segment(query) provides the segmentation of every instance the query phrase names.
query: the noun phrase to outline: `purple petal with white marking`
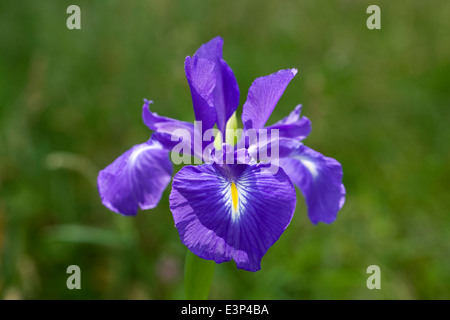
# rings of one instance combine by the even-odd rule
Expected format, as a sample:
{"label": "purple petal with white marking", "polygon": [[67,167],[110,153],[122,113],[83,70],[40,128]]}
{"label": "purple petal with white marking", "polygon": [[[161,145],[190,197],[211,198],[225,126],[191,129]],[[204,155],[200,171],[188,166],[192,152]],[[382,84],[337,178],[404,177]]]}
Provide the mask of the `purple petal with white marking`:
{"label": "purple petal with white marking", "polygon": [[248,165],[243,164],[222,166],[205,164],[197,166],[185,166],[174,176],[170,198],[170,207],[182,242],[195,254],[204,259],[213,260],[217,263],[234,260],[238,268],[250,271],[256,271],[260,269],[260,261],[267,251],[279,238],[289,224],[294,213],[296,201],[295,189],[286,173],[281,169],[274,175],[265,172],[269,165],[264,164]]}
{"label": "purple petal with white marking", "polygon": [[103,204],[111,210],[124,215],[136,215],[139,207],[144,210],[156,207],[160,199],[163,192],[171,180],[172,170],[172,165],[168,156],[168,151],[163,149],[162,145],[151,138],[148,142],[134,146],[119,157],[111,164],[99,172],[98,179],[98,188]]}
{"label": "purple petal with white marking", "polygon": [[299,187],[306,201],[308,209],[308,215],[313,225],[319,222],[332,223],[336,219],[338,211],[341,209],[345,201],[345,196],[346,192],[342,181],[343,173],[341,164],[333,158],[329,158],[301,144],[297,149],[290,154],[288,158],[284,158],[280,159],[280,165],[290,177],[293,183]]}

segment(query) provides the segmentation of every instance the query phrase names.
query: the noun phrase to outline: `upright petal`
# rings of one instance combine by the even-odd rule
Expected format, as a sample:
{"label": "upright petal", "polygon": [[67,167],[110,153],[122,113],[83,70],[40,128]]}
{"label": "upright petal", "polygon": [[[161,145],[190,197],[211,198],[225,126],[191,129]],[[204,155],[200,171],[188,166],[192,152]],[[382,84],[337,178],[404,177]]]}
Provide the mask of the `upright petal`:
{"label": "upright petal", "polygon": [[208,59],[209,60],[215,62],[217,58],[221,59],[222,57],[223,43],[223,39],[219,36],[212,39],[206,43],[199,47],[200,48],[196,51],[195,56]]}
{"label": "upright petal", "polygon": [[301,144],[288,157],[280,159],[280,165],[299,188],[305,198],[308,209],[308,216],[313,224],[320,222],[331,223],[336,219],[338,211],[341,209],[345,201],[345,189],[342,183],[343,172],[341,164],[334,159],[326,157],[319,153]]}
{"label": "upright petal", "polygon": [[304,116],[300,118],[301,106],[302,105],[298,105],[288,116],[274,124],[270,126],[266,127],[267,130],[278,129],[280,138],[294,138],[299,140],[303,140],[308,136],[311,131],[311,124],[309,119]]}
{"label": "upright petal", "polygon": [[174,176],[170,198],[170,207],[182,242],[194,253],[204,259],[213,260],[217,263],[234,260],[238,268],[250,271],[256,271],[260,269],[260,261],[267,251],[279,238],[290,222],[294,212],[296,200],[295,190],[289,178],[281,168],[275,175],[265,173],[266,164],[247,165],[243,164],[222,166],[205,164],[198,166],[185,166]]}
{"label": "upright petal", "polygon": [[194,56],[199,58],[206,59],[214,63],[215,85],[212,94],[213,103],[217,116],[217,125],[219,130],[224,134],[227,121],[235,111],[239,104],[239,88],[233,72],[226,62],[222,59],[223,39],[220,37],[216,37],[200,47],[197,51]]}
{"label": "upright petal", "polygon": [[281,70],[273,74],[263,77],[257,78],[252,84],[248,93],[247,100],[243,107],[242,120],[244,127],[244,131],[252,128],[257,129],[263,128],[273,110],[288,84],[297,73],[297,69],[288,69],[286,70]]}
{"label": "upright petal", "polygon": [[98,188],[103,204],[111,210],[124,215],[137,215],[138,208],[145,209],[150,209],[156,207],[164,190],[167,186],[171,179],[172,171],[172,165],[168,156],[168,151],[163,149],[162,145],[151,138],[148,142],[134,146],[123,154],[99,173],[98,178]]}
{"label": "upright petal", "polygon": [[214,98],[213,90],[214,90],[216,83],[216,76],[214,71],[215,67],[215,63],[207,59],[195,56],[193,57],[187,57],[185,61],[185,71],[187,80],[190,88],[194,111],[196,120],[202,122],[203,132],[213,127],[216,121],[217,117],[213,102]]}

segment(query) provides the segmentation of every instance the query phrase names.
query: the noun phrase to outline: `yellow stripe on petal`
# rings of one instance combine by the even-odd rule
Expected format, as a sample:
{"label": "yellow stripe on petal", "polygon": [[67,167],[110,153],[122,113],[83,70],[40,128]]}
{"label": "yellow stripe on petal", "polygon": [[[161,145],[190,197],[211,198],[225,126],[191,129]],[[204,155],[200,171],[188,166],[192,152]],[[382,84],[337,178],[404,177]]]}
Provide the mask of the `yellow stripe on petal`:
{"label": "yellow stripe on petal", "polygon": [[231,193],[233,206],[235,211],[237,210],[238,202],[238,192],[235,183],[231,183]]}

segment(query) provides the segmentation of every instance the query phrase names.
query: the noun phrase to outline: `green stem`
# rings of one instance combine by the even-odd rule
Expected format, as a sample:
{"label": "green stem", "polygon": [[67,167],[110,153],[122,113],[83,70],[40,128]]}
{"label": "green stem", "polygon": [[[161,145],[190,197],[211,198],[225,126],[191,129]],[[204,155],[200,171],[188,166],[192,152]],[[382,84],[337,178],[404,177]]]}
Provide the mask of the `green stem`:
{"label": "green stem", "polygon": [[192,251],[187,250],[185,265],[185,294],[187,300],[206,300],[208,297],[211,285],[214,272],[215,262],[213,261],[205,260],[200,258],[191,252]]}

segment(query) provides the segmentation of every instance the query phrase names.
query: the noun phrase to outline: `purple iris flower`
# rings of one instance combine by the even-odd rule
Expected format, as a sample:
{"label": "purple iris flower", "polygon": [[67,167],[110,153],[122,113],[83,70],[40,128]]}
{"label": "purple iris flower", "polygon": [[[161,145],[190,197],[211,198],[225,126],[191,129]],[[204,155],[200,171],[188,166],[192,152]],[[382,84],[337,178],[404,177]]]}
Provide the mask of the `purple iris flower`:
{"label": "purple iris flower", "polygon": [[[217,263],[234,260],[238,268],[253,271],[259,270],[261,260],[267,251],[279,238],[290,222],[295,211],[296,199],[295,185],[300,189],[306,201],[309,218],[314,225],[320,222],[330,223],[334,221],[345,200],[345,189],[342,183],[342,167],[336,160],[327,157],[307,147],[301,142],[311,131],[310,121],[305,117],[300,117],[301,105],[297,106],[287,117],[269,127],[264,126],[288,84],[297,73],[297,69],[286,69],[255,80],[251,86],[242,113],[243,135],[239,143],[232,147],[231,155],[237,163],[229,164],[217,161],[185,166],[173,177],[172,190],[169,198],[171,211],[182,242],[195,254],[204,259],[213,260]],[[103,204],[111,210],[124,215],[136,215],[138,210],[155,208],[172,177],[172,165],[169,152],[181,143],[185,152],[206,162],[204,155],[209,142],[201,139],[206,131],[216,127],[225,141],[227,122],[239,106],[239,89],[233,72],[222,57],[223,38],[216,37],[199,48],[193,57],[186,57],[185,70],[191,92],[196,123],[184,122],[161,116],[149,110],[151,101],[144,100],[143,121],[154,132],[148,141],[133,147],[100,172],[98,178],[98,188]],[[248,133],[252,131],[258,132],[262,129],[276,133],[264,143],[250,139]],[[276,165],[260,156],[263,150],[271,152],[275,138],[278,154]],[[217,150],[211,150],[212,159],[218,160]],[[267,173],[270,166],[275,166],[277,170]],[[235,155],[244,150],[243,159]],[[194,143],[199,136],[201,141],[200,145]]]}

